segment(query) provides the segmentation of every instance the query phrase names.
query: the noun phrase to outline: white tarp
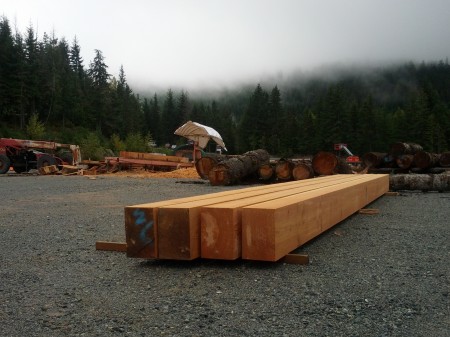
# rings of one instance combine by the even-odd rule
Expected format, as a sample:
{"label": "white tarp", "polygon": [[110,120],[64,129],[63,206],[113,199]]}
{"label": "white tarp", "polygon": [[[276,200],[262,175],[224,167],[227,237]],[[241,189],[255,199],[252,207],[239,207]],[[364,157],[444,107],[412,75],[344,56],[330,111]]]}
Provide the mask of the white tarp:
{"label": "white tarp", "polygon": [[226,147],[220,134],[214,129],[196,122],[189,121],[183,125],[176,130],[174,134],[187,138],[193,141],[197,142],[197,146],[201,148],[205,148],[209,140],[211,139],[219,145],[226,151]]}

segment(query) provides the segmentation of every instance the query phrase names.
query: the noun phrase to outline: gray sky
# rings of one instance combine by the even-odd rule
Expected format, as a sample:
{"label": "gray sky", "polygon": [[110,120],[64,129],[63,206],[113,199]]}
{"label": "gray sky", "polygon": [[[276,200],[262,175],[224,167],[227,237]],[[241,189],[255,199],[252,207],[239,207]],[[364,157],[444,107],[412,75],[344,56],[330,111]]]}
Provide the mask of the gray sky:
{"label": "gray sky", "polygon": [[23,33],[31,23],[41,40],[44,32],[55,32],[56,37],[65,37],[70,44],[77,35],[86,68],[94,56],[94,48],[102,51],[110,73],[117,76],[121,64],[131,86],[145,87],[149,86],[194,88],[227,85],[244,81],[258,81],[267,77],[285,77],[295,70],[307,71],[329,64],[374,64],[395,61],[436,61],[450,56],[450,0],[216,0],[10,0],[0,0],[0,13],[9,18],[13,31],[15,26]]}

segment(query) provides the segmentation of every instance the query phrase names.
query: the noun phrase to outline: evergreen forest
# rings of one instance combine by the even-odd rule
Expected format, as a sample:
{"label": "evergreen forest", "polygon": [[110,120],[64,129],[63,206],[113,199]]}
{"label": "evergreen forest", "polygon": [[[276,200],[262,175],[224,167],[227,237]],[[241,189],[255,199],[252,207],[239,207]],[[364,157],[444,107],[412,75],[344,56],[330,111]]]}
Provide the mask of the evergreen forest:
{"label": "evergreen forest", "polygon": [[392,143],[400,141],[421,144],[425,150],[438,153],[450,150],[450,67],[448,59],[416,64],[411,62],[367,69],[357,68],[306,76],[297,75],[278,83],[263,83],[237,87],[212,94],[197,94],[192,97],[187,89],[178,91],[169,88],[164,92],[141,96],[129,86],[123,66],[119,70],[118,78],[110,76],[103,52],[95,49],[93,61],[85,61],[81,56],[81,47],[76,37],[71,41],[44,33],[41,40],[31,25],[24,33],[12,31],[8,18],[0,16],[0,137],[55,141],[81,145],[83,156],[99,160],[109,151],[116,153],[121,150],[136,151],[161,151],[169,144],[181,144],[187,140],[173,134],[184,122],[190,120],[210,126],[218,131],[226,143],[229,154],[237,154],[264,147],[271,155],[284,157],[313,154],[320,150],[333,151],[333,143],[346,143],[354,154],[360,155],[370,151],[386,152]]}

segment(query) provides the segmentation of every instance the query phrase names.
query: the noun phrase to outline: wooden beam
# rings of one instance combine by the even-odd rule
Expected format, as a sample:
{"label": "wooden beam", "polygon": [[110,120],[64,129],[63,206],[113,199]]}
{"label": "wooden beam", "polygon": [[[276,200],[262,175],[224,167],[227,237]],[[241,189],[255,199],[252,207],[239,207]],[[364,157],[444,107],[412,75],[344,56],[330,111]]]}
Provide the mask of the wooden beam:
{"label": "wooden beam", "polygon": [[326,187],[340,184],[351,181],[355,181],[365,178],[361,175],[343,175],[339,176],[335,176],[334,179],[320,179],[313,182],[306,180],[295,188],[281,190],[254,196],[248,198],[219,203],[202,207],[201,212],[201,257],[204,258],[233,260],[241,257],[241,218],[242,208],[251,205],[278,199],[320,189]]}
{"label": "wooden beam", "polygon": [[[286,183],[271,185],[266,185],[202,195],[161,201],[130,206],[125,207],[125,227],[127,247],[127,257],[146,258],[151,259],[158,258],[158,212],[159,208],[172,205],[179,205],[191,202],[199,202],[195,205],[204,205],[210,203],[228,201],[238,198],[244,198],[250,196],[267,193],[271,191],[287,190],[298,186],[305,183],[304,181],[295,181]],[[329,177],[317,178],[308,180],[308,184],[313,184],[333,179],[330,175]],[[344,179],[346,176],[334,176],[334,179]]]}
{"label": "wooden beam", "polygon": [[389,175],[362,175],[362,179],[299,194],[271,201],[244,207],[242,211],[242,259],[276,261],[357,211],[376,198],[377,192],[379,197],[389,190]]}

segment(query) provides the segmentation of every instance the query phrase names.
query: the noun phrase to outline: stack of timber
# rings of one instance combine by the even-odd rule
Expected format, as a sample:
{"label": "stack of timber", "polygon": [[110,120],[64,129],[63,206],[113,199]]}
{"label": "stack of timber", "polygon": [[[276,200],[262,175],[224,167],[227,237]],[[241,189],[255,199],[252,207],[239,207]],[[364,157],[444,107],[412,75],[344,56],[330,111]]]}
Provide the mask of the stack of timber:
{"label": "stack of timber", "polygon": [[120,151],[119,157],[105,157],[105,161],[110,171],[117,169],[143,168],[149,170],[155,171],[160,170],[172,170],[184,167],[192,167],[193,163],[189,162],[189,159],[185,157],[169,156],[159,154],[149,153],[134,152]]}
{"label": "stack of timber", "polygon": [[199,258],[234,260],[240,258],[252,260],[273,261],[278,260],[359,210],[385,193],[389,190],[389,175],[335,175],[280,184],[268,185],[191,197],[130,206],[125,208],[125,226],[128,257],[155,259],[191,260]]}

